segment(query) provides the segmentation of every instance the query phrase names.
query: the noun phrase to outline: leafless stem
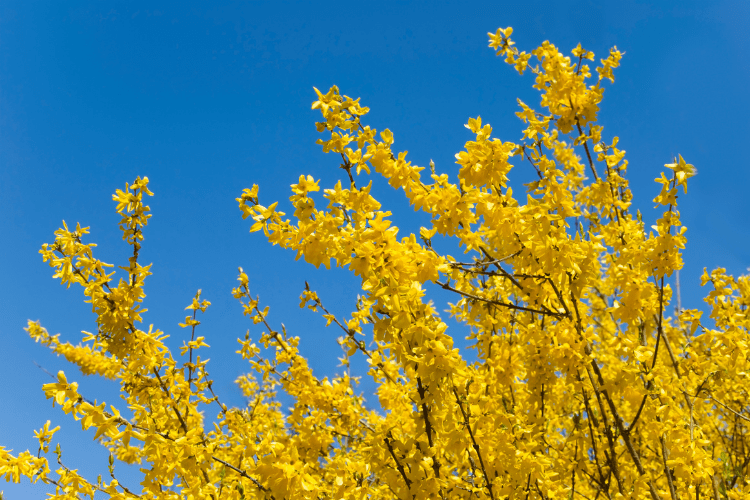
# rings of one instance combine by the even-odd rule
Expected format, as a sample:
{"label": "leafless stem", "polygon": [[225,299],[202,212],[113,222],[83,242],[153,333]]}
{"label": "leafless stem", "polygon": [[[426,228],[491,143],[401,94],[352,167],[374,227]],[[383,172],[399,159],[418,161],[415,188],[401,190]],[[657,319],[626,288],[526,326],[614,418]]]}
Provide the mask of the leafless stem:
{"label": "leafless stem", "polygon": [[[429,418],[429,408],[425,400],[426,391],[422,383],[421,377],[417,377],[418,389],[419,396],[420,396],[423,419],[425,424],[425,428],[430,448],[434,448],[433,437],[433,428]],[[433,468],[436,478],[440,478],[440,463],[437,456],[433,456]]]}
{"label": "leafless stem", "polygon": [[453,287],[447,282],[443,283],[439,281],[435,282],[444,289],[452,291],[470,299],[501,307],[505,307],[509,309],[518,310],[560,318],[565,316],[563,314],[520,306],[515,304],[488,299],[459,290]]}
{"label": "leafless stem", "polygon": [[390,436],[391,440],[390,432],[388,437],[384,438],[384,442],[385,442],[390,453],[396,464],[398,470],[403,478],[406,484],[408,489],[411,490],[411,482],[407,476],[405,470],[403,466],[398,459],[394,452],[393,448],[389,439]]}
{"label": "leafless stem", "polygon": [[494,494],[492,488],[492,483],[486,470],[481,452],[470,425],[469,417],[464,409],[457,391],[454,385],[452,389],[464,420],[465,425],[468,431],[474,449],[477,454],[484,477],[487,489],[491,500],[494,500]]}
{"label": "leafless stem", "polygon": [[665,441],[662,435],[659,438],[662,454],[663,468],[669,485],[670,495],[672,500],[678,500],[677,494],[675,488],[672,473],[667,463],[667,455],[668,453]]}

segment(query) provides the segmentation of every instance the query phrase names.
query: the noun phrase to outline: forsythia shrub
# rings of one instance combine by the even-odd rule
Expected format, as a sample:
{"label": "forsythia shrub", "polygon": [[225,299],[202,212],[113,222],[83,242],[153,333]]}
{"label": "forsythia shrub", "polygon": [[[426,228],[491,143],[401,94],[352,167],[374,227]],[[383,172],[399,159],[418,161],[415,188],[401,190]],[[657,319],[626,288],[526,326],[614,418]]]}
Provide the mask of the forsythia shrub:
{"label": "forsythia shrub", "polygon": [[[664,208],[663,216],[647,231],[638,212],[633,213],[624,157],[616,136],[606,144],[597,117],[605,79],[612,80],[622,54],[614,47],[591,76],[592,53],[576,46],[572,60],[547,41],[530,53],[517,51],[506,28],[490,34],[490,45],[522,74],[529,69],[542,96],[540,113],[519,100],[525,131],[520,145],[491,138],[492,129],[478,117],[465,125],[475,136],[457,156],[458,184],[432,169],[428,177],[393,147],[393,134],[361,123],[369,109],[333,88],[313,102],[324,118],[317,125],[324,151],[339,154],[348,178],[323,192],[328,204],[320,209],[311,195],[321,189],[312,177],[303,175],[293,187],[294,222],[259,202],[257,185],[245,190],[237,202],[255,230],[316,266],[344,265],[361,279],[362,294],[350,318],[336,318],[308,286],[301,295],[301,305],[320,312],[331,326],[343,331],[344,365],[353,354],[367,357],[380,408],[368,409],[348,374],[331,380],[316,378],[297,348],[301,340],[274,326],[267,309],[249,293],[248,276],[241,269],[233,294],[253,321],[266,329],[255,343],[246,335],[237,351],[252,369],[236,381],[251,402],[247,408],[227,408],[215,394],[201,354],[208,346],[195,330],[210,303],[195,294],[183,325],[190,333],[178,363],[164,344],[161,330],[140,330],[144,281],[151,271],[137,261],[150,211],[142,198],[151,194],[145,177],[114,194],[124,238],[134,249],[119,283],[83,240],[88,228],[64,226],[40,252],[64,285],[80,284],[97,317],[96,333],[85,333],[86,347],[62,342],[35,322],[29,322],[27,333],[89,373],[117,380],[134,418],[124,419],[115,407],[90,402],[62,372],[43,391],[110,450],[110,482],[84,478],[65,464],[58,445],[54,475],[47,457],[56,427],[38,430],[39,452],[14,455],[0,447],[0,474],[15,482],[22,476],[54,485],[56,499],[103,495],[116,499],[377,499],[745,498],[750,450],[747,403],[749,278],[728,276],[723,268],[703,275],[713,329],[702,325],[700,310],[671,308],[673,291],[664,280],[682,267],[681,251],[686,241],[677,209],[677,192],[696,171],[680,157],[666,166],[655,202]],[[375,169],[415,207],[431,215],[432,225],[402,239],[364,181]],[[469,328],[477,361],[464,360],[426,292],[435,285],[456,294],[449,313]],[[530,164],[539,179],[529,184],[526,199],[518,200],[507,184],[512,162]],[[140,490],[117,482],[114,462],[139,463],[144,476]],[[434,249],[431,240],[435,234],[456,238],[468,256],[458,260]],[[202,414],[215,407],[217,421],[207,429]],[[293,402],[289,409],[281,408],[276,391],[283,391]]]}

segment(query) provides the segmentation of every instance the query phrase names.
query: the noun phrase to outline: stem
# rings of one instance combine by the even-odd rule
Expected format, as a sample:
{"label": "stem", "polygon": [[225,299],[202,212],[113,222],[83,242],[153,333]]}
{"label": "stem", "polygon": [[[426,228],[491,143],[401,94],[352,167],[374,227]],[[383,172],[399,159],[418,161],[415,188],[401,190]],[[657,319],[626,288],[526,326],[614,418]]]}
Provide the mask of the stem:
{"label": "stem", "polygon": [[659,439],[660,442],[662,453],[663,468],[668,482],[670,493],[672,500],[676,500],[678,499],[675,488],[671,470],[669,468],[667,462],[667,450],[665,441],[662,435]]}
{"label": "stem", "polygon": [[404,469],[402,464],[399,461],[397,457],[394,452],[388,437],[383,439],[386,444],[391,455],[396,463],[397,468],[404,480],[408,488],[411,492],[411,482],[407,476]]}
{"label": "stem", "polygon": [[443,283],[436,280],[436,284],[440,285],[444,289],[452,291],[470,299],[487,303],[492,305],[505,307],[511,309],[551,316],[558,318],[564,317],[564,315],[559,313],[555,313],[551,311],[547,311],[530,308],[513,304],[485,298],[467,293],[450,286],[448,282]]}
{"label": "stem", "polygon": [[[429,418],[429,408],[426,403],[425,398],[425,388],[423,387],[421,378],[417,376],[418,390],[421,402],[422,413],[425,424],[425,428],[428,439],[428,443],[430,448],[434,447],[433,439],[432,435],[433,431],[432,425]],[[432,465],[436,478],[440,478],[440,464],[436,457],[433,457],[433,465]]]}
{"label": "stem", "polygon": [[486,484],[487,489],[491,500],[494,500],[494,496],[492,488],[492,483],[486,470],[483,458],[480,451],[480,448],[476,441],[469,422],[469,418],[462,405],[455,386],[452,389],[464,420],[465,425],[467,429],[475,451],[477,453]]}

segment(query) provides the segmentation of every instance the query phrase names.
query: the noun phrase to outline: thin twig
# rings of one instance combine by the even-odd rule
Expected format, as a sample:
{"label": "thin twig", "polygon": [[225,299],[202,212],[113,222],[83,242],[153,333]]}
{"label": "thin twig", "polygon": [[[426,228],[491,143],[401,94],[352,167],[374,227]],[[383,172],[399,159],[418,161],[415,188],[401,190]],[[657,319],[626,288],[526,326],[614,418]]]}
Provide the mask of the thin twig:
{"label": "thin twig", "polygon": [[487,489],[491,500],[494,500],[494,495],[492,487],[492,483],[486,470],[481,452],[470,425],[469,418],[464,409],[455,386],[453,386],[452,389],[464,420],[465,425],[468,431],[474,449],[477,454],[484,477]]}
{"label": "thin twig", "polygon": [[520,306],[514,304],[485,298],[464,292],[453,287],[447,282],[443,283],[439,281],[435,282],[444,289],[449,290],[459,294],[467,298],[487,303],[493,305],[507,308],[545,315],[552,316],[558,319],[565,316],[563,314]]}

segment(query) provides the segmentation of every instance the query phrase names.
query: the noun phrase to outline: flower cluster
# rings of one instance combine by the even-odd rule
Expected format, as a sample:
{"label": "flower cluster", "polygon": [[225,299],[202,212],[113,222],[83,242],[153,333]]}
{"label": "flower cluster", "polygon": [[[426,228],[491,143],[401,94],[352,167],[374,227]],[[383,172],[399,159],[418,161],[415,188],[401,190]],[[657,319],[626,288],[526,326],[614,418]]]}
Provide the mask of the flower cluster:
{"label": "flower cluster", "polygon": [[[591,83],[594,54],[578,45],[567,58],[548,42],[529,53],[517,51],[508,27],[489,34],[491,47],[521,74],[530,69],[541,94],[541,112],[520,101],[518,116],[525,126],[520,144],[500,141],[481,117],[467,119],[471,136],[457,156],[457,183],[430,164],[429,175],[394,148],[394,134],[362,123],[369,109],[333,87],[325,94],[315,89],[322,149],[339,157],[347,177],[323,190],[312,176],[301,176],[291,187],[292,220],[273,203],[261,206],[257,184],[236,198],[251,229],[314,265],[345,267],[361,280],[361,293],[348,319],[332,314],[306,282],[299,306],[321,314],[327,326],[339,330],[345,369],[351,356],[364,356],[376,387],[377,411],[366,405],[350,372],[329,379],[316,376],[298,348],[303,340],[272,324],[268,308],[250,293],[249,278],[241,267],[233,296],[260,333],[254,342],[248,330],[237,351],[251,370],[236,381],[248,401],[246,408],[227,408],[215,394],[200,350],[209,346],[195,331],[210,304],[197,291],[182,326],[191,332],[181,348],[182,364],[173,358],[160,331],[140,329],[144,280],[151,272],[137,261],[150,211],[143,203],[149,180],[140,178],[115,195],[123,238],[134,250],[118,286],[83,239],[89,228],[64,226],[41,252],[64,285],[80,284],[97,317],[97,332],[85,335],[86,347],[62,343],[33,321],[26,328],[32,337],[79,366],[82,372],[117,379],[133,418],[124,418],[115,407],[87,400],[61,371],[43,392],[111,451],[110,482],[87,480],[65,466],[58,446],[56,478],[45,457],[56,428],[38,430],[39,454],[0,452],[0,475],[17,482],[22,475],[55,486],[55,499],[103,494],[115,499],[398,499],[743,498],[749,493],[750,417],[746,412],[750,278],[728,276],[723,268],[703,275],[713,329],[702,324],[699,309],[683,309],[666,280],[681,269],[686,238],[677,207],[677,193],[697,171],[680,156],[655,180],[662,188],[653,201],[665,211],[648,232],[639,211],[632,212],[625,155],[616,136],[606,143],[597,119],[606,79],[612,81],[622,55],[615,47],[596,69],[598,79]],[[412,206],[430,217],[430,226],[400,238],[390,215],[371,194],[375,173],[404,194]],[[463,356],[428,294],[439,288],[455,296],[447,312],[466,328],[474,354]],[[114,462],[141,463],[144,476],[139,492],[115,479]],[[522,198],[514,194],[510,181],[513,167],[529,169],[535,177]],[[432,247],[434,237],[454,238],[466,255],[459,260]],[[212,429],[207,428],[203,414],[214,404],[219,409]],[[282,410],[280,391],[292,405]]]}

